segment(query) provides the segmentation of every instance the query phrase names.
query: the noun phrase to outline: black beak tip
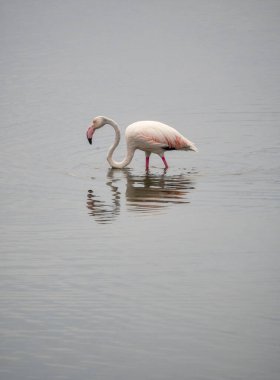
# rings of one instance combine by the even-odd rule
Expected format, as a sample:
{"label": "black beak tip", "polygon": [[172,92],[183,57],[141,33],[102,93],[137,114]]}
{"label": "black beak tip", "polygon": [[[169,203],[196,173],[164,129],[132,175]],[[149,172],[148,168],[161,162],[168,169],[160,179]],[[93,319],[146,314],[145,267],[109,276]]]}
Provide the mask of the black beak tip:
{"label": "black beak tip", "polygon": [[89,145],[90,143],[92,146],[92,138],[88,138]]}

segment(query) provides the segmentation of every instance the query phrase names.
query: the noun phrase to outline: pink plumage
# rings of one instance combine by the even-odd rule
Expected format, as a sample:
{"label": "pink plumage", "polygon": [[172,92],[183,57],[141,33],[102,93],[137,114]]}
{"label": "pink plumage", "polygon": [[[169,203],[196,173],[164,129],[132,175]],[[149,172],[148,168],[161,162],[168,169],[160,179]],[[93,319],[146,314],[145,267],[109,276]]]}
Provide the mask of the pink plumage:
{"label": "pink plumage", "polygon": [[132,160],[135,150],[138,149],[144,151],[146,155],[146,169],[149,170],[149,158],[151,153],[159,154],[167,170],[168,167],[164,154],[167,150],[186,150],[197,151],[196,145],[182,135],[175,129],[163,123],[155,121],[142,121],[136,122],[128,126],[125,133],[127,145],[127,154],[123,161],[117,162],[113,160],[112,155],[120,140],[120,131],[118,125],[112,120],[106,117],[100,116],[94,119],[92,126],[88,128],[87,135],[88,141],[92,144],[92,137],[95,130],[107,124],[111,125],[115,131],[115,139],[114,144],[110,147],[107,158],[110,165],[114,168],[122,168],[128,165]]}

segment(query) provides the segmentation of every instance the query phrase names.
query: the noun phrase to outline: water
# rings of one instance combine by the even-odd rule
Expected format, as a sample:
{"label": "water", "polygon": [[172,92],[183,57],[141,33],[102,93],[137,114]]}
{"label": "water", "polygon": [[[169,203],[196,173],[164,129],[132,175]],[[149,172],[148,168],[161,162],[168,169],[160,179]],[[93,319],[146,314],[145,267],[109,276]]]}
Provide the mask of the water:
{"label": "water", "polygon": [[[193,379],[202,380],[231,379],[278,380],[280,371],[279,268],[279,124],[280,120],[279,99],[279,2],[275,1],[186,1],[96,2],[14,1],[1,1],[1,181],[1,263],[0,376],[2,380],[53,379]],[[166,156],[171,169],[165,171],[159,158],[153,155],[149,174],[144,171],[145,158],[142,152],[137,152],[128,169],[111,171],[106,162],[106,152],[114,137],[109,126],[97,131],[92,147],[86,142],[85,133],[93,117],[101,114],[115,119],[123,133],[126,125],[141,119],[159,120],[173,126],[197,144],[200,153],[170,152]],[[120,160],[126,149],[123,139],[115,157]]]}

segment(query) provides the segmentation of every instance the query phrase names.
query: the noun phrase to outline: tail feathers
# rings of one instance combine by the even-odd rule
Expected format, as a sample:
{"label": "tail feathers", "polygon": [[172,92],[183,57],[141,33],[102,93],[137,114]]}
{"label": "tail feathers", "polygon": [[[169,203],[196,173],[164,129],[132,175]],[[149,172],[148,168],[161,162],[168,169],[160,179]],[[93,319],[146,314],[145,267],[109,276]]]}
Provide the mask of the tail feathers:
{"label": "tail feathers", "polygon": [[195,151],[193,152],[198,152],[198,150],[196,146],[194,145],[196,144],[191,143],[189,146],[188,150]]}

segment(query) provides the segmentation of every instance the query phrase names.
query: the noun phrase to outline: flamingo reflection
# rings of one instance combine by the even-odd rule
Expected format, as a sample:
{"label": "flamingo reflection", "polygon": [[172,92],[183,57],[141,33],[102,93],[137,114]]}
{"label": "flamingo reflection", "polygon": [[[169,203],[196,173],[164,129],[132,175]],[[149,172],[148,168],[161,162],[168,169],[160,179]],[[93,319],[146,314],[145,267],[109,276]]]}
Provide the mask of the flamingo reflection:
{"label": "flamingo reflection", "polygon": [[[107,174],[107,180],[106,184],[110,189],[111,199],[107,200],[100,199],[100,195],[94,190],[88,190],[87,197],[87,207],[90,211],[89,214],[94,217],[98,223],[109,223],[115,220],[120,213],[121,207],[121,194],[125,194],[125,203],[127,211],[142,213],[152,213],[159,212],[163,209],[171,205],[181,204],[185,204],[189,203],[188,194],[194,187],[193,177],[190,173],[168,176],[165,169],[161,174],[151,174],[147,172],[143,175],[133,174],[132,169],[124,169],[121,171],[110,168]],[[126,180],[125,184],[123,179]]]}

